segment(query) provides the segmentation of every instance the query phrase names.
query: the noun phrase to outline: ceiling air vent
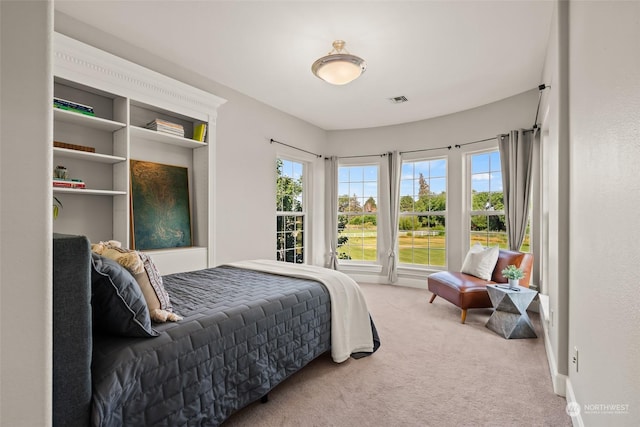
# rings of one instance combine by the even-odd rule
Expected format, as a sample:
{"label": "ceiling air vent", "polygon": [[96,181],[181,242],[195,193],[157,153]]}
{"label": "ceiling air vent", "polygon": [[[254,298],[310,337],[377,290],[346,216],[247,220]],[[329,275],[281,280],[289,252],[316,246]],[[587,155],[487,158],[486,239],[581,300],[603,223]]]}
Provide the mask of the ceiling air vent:
{"label": "ceiling air vent", "polygon": [[398,97],[389,98],[390,101],[395,104],[403,103],[408,101],[408,99],[404,96],[396,96]]}

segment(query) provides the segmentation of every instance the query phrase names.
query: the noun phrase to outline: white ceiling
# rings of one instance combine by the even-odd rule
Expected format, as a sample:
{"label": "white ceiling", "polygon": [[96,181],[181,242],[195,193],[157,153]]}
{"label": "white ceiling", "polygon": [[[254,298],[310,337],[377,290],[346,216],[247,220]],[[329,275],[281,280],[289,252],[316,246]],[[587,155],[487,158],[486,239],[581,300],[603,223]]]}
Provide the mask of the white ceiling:
{"label": "white ceiling", "polygon": [[[365,128],[415,121],[473,108],[536,88],[540,84],[554,3],[545,0],[401,1],[193,1],[183,0],[77,1],[55,0],[55,10],[182,66],[193,70],[215,81],[327,130]],[[365,59],[369,67],[360,78],[346,86],[333,86],[318,79],[309,71],[312,63],[329,52],[334,39],[346,40],[348,51]],[[394,105],[388,98],[404,95],[410,101]]]}

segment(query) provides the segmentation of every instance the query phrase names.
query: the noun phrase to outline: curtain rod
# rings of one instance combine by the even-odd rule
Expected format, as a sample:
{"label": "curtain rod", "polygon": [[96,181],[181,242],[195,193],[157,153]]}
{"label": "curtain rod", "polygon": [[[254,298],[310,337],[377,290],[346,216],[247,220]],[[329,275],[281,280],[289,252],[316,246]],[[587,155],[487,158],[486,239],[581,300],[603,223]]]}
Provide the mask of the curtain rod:
{"label": "curtain rod", "polygon": [[[463,146],[495,140],[497,137],[502,136],[509,135],[507,134],[499,134],[498,136],[483,139],[454,145],[453,147],[460,149]],[[401,151],[400,154],[420,152],[445,149],[451,150],[453,146],[449,145],[450,146],[446,146],[424,149],[413,150],[407,151]],[[534,131],[537,127],[535,126],[531,129],[524,129],[524,131]]]}
{"label": "curtain rod", "polygon": [[[403,151],[399,153],[401,154],[430,151],[437,150],[445,149],[451,150],[452,146],[451,145],[447,146],[446,146],[424,149],[413,150],[407,151]],[[496,137],[490,137],[492,138],[487,138],[475,141],[460,144],[456,144],[452,147],[458,148],[460,148],[463,146],[479,143],[488,141],[496,139]]]}
{"label": "curtain rod", "polygon": [[307,153],[313,155],[318,158],[320,158],[323,156],[300,148],[281,142],[273,139],[272,137],[270,140],[271,145],[272,144],[275,143],[286,146],[293,149]]}
{"label": "curtain rod", "polygon": [[[339,156],[336,158],[341,159],[357,158],[374,157],[384,157],[388,155],[387,153],[384,153],[380,154],[375,154],[363,155],[343,156]],[[325,157],[325,160],[329,160],[331,158],[329,157]]]}

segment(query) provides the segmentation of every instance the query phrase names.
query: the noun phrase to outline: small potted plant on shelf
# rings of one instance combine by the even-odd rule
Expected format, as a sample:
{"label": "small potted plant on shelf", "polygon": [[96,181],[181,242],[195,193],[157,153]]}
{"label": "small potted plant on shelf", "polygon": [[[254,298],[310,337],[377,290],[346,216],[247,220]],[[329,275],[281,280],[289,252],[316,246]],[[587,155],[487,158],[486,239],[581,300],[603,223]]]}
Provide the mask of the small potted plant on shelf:
{"label": "small potted plant on shelf", "polygon": [[524,278],[524,271],[514,265],[509,265],[504,269],[502,271],[502,275],[508,279],[509,284],[509,288],[516,288],[519,284],[519,280]]}
{"label": "small potted plant on shelf", "polygon": [[60,210],[63,206],[61,202],[58,198],[54,196],[53,199],[54,199],[53,208],[53,219],[55,219],[58,217],[59,213],[59,208]]}

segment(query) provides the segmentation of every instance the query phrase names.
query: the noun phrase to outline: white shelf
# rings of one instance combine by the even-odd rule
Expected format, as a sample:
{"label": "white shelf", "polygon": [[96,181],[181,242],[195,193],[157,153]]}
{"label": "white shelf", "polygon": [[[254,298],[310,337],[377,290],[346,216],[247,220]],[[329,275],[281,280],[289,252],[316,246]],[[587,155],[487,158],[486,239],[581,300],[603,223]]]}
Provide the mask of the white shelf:
{"label": "white shelf", "polygon": [[189,148],[195,148],[207,146],[207,143],[201,142],[186,138],[175,136],[136,126],[130,126],[130,133],[132,138],[140,138],[162,143]]}
{"label": "white shelf", "polygon": [[104,190],[90,189],[86,188],[82,189],[73,188],[57,187],[52,187],[54,193],[76,194],[81,195],[95,195],[106,196],[125,195],[128,193],[124,191]]}
{"label": "white shelf", "polygon": [[125,123],[118,122],[97,117],[85,115],[81,113],[76,113],[71,111],[54,108],[54,120],[88,127],[100,130],[113,132],[126,127]]}
{"label": "white shelf", "polygon": [[114,164],[126,161],[126,158],[122,157],[102,154],[98,153],[81,151],[77,150],[68,149],[57,147],[53,147],[54,155],[56,155],[67,158],[81,159],[82,160],[103,163],[110,164]]}

